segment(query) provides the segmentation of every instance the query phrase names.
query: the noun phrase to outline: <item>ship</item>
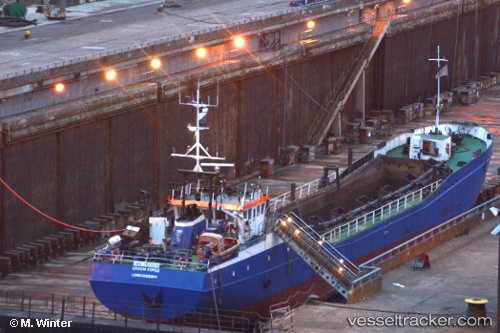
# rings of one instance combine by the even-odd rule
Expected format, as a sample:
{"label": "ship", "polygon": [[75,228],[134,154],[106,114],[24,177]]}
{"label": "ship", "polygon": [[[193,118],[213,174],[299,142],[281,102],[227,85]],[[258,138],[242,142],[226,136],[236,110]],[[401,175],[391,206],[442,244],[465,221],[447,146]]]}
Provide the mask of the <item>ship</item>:
{"label": "ship", "polygon": [[[199,142],[199,132],[208,128],[199,125],[210,105],[201,103],[198,89],[195,99],[188,104],[196,108],[197,124],[188,128],[195,133],[196,143],[187,153],[174,155],[193,158],[197,163],[193,170],[180,170],[186,178],[195,177],[172,191],[169,201],[170,215],[163,213],[129,224],[122,234],[111,237],[107,243],[96,248],[90,281],[94,293],[101,303],[115,313],[144,320],[174,321],[207,313],[221,315],[230,314],[250,318],[269,318],[271,309],[278,304],[298,305],[312,297],[324,299],[333,295],[348,293],[348,285],[363,275],[360,264],[454,217],[472,207],[479,196],[492,154],[493,136],[488,130],[474,123],[439,123],[439,97],[436,112],[436,124],[396,135],[389,140],[381,142],[376,149],[344,170],[332,165],[324,169],[338,171],[331,175],[325,172],[314,195],[295,200],[288,211],[274,209],[267,191],[258,183],[229,185],[219,168],[230,167],[231,163],[217,163],[224,158],[210,156]],[[214,171],[204,171],[204,167],[214,167]],[[203,162],[205,158],[216,162]]]}

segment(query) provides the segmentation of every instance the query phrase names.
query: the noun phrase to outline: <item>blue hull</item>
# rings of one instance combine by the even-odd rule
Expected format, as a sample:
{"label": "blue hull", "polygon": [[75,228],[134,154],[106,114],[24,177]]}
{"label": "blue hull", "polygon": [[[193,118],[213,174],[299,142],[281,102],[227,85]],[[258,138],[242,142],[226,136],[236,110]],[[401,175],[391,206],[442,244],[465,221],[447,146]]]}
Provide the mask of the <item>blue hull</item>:
{"label": "blue hull", "polygon": [[476,202],[481,191],[492,154],[492,146],[480,156],[471,161],[465,166],[448,177],[440,188],[433,194],[433,198],[429,198],[421,204],[398,215],[381,224],[375,226],[364,232],[358,234],[335,246],[337,250],[355,263],[362,263],[391,248],[421,233],[470,209]]}
{"label": "blue hull", "polygon": [[[332,288],[327,284],[283,242],[275,234],[268,234],[264,240],[240,252],[239,256],[213,268],[208,272],[195,272],[163,269],[136,271],[132,265],[124,265],[101,262],[94,263],[90,282],[97,298],[107,307],[117,313],[139,318],[171,320],[181,317],[194,310],[209,309],[255,312],[261,314],[267,314],[270,306],[285,301],[303,302],[311,293],[323,297],[333,294]],[[436,193],[422,203],[386,221],[352,237],[336,245],[335,248],[354,263],[361,263],[467,210],[475,203],[481,190],[492,153],[491,144],[485,152],[448,177]]]}
{"label": "blue hull", "polygon": [[133,265],[111,264],[107,262],[94,262],[90,282],[96,296],[102,304],[115,312],[138,318],[157,319],[159,308],[162,320],[174,320],[196,309],[200,311],[211,309],[252,312],[259,314],[266,313],[271,305],[285,301],[301,303],[311,294],[326,296],[333,293],[331,289],[291,250],[275,235],[268,235],[266,241],[249,250],[258,252],[251,255],[243,253],[238,257],[218,266],[208,273],[161,269],[156,273],[142,273],[138,276],[133,270]]}

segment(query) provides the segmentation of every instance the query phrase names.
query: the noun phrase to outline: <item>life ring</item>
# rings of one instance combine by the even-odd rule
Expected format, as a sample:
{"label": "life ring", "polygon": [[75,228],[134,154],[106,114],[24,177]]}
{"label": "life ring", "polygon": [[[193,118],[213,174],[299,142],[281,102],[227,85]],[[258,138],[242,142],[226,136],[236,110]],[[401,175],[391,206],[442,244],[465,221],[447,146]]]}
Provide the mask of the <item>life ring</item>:
{"label": "life ring", "polygon": [[112,261],[114,261],[119,260],[119,259],[121,255],[120,251],[118,250],[113,250],[111,253],[111,257]]}
{"label": "life ring", "polygon": [[179,268],[184,268],[188,266],[189,264],[189,262],[187,258],[182,257],[178,259],[178,265],[181,267]]}

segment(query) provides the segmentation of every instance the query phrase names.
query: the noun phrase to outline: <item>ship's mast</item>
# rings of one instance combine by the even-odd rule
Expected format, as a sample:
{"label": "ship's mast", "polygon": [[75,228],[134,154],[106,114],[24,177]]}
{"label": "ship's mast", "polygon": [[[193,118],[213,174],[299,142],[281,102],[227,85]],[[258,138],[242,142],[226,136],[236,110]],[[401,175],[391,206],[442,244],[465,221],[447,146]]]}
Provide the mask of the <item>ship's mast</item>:
{"label": "ship's mast", "polygon": [[227,167],[231,167],[235,165],[232,163],[201,163],[202,159],[217,160],[225,160],[225,157],[211,156],[205,148],[200,144],[200,131],[209,129],[209,127],[204,127],[200,126],[200,121],[207,115],[209,107],[218,107],[219,87],[217,84],[217,102],[213,105],[209,104],[210,100],[208,98],[208,103],[202,103],[200,100],[200,83],[198,82],[196,93],[196,99],[186,103],[181,101],[181,94],[179,90],[179,104],[192,106],[196,108],[196,126],[188,125],[188,130],[195,133],[195,144],[191,147],[188,150],[185,154],[172,153],[171,156],[182,157],[187,157],[195,159],[196,163],[193,171],[199,173],[203,172],[202,166],[213,166],[216,168],[224,166]]}
{"label": "ship's mast", "polygon": [[431,61],[436,61],[438,66],[438,71],[435,77],[437,80],[437,96],[436,113],[436,117],[435,128],[437,134],[439,123],[439,115],[441,102],[440,89],[440,78],[447,75],[447,64],[443,67],[441,69],[441,62],[443,62],[447,63],[448,59],[440,58],[440,48],[441,47],[437,46],[437,58],[432,58],[428,60]]}

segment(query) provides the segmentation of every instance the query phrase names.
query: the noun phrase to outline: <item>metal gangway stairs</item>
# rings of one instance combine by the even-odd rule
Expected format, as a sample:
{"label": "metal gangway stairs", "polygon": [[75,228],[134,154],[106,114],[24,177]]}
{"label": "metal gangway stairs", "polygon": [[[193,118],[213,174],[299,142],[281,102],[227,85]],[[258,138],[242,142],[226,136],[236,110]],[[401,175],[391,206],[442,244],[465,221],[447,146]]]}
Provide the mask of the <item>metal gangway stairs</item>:
{"label": "metal gangway stairs", "polygon": [[346,258],[331,245],[320,238],[322,237],[294,213],[289,213],[282,216],[273,226],[273,231],[286,243],[320,276],[346,299],[349,297],[349,291],[353,285],[359,280],[360,269]]}
{"label": "metal gangway stairs", "polygon": [[342,109],[355,86],[359,78],[369,63],[390,25],[390,20],[379,20],[376,24],[371,36],[365,43],[357,56],[352,58],[345,70],[336,86],[331,90],[309,130],[308,135],[308,144],[316,146],[321,144],[337,115]]}

